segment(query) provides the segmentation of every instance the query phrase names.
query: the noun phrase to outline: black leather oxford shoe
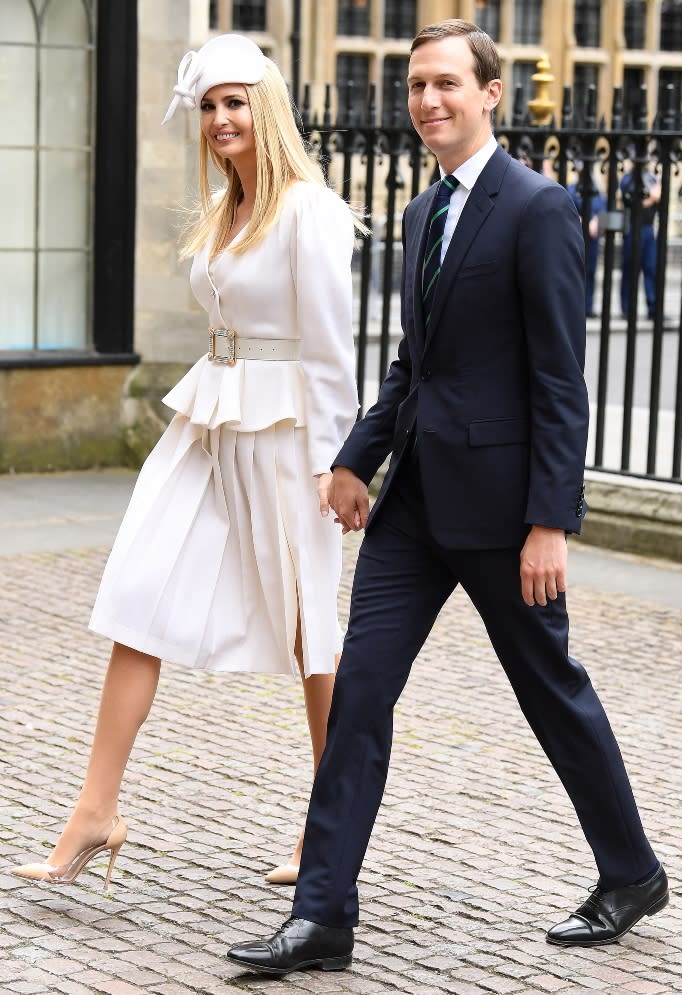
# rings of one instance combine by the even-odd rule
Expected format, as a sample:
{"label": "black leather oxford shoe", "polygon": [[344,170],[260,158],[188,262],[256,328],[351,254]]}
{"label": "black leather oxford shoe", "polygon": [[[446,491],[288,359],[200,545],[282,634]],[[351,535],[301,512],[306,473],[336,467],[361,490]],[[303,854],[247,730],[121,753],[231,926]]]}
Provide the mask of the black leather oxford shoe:
{"label": "black leather oxford shoe", "polygon": [[353,928],[331,928],[299,918],[291,918],[269,939],[240,944],[229,949],[227,955],[228,959],[241,966],[266,974],[283,975],[309,967],[318,967],[325,971],[342,970],[351,966],[354,941]]}
{"label": "black leather oxford shoe", "polygon": [[655,874],[642,884],[628,886],[604,892],[598,884],[584,904],[566,920],[547,931],[546,938],[549,943],[564,946],[593,946],[609,944],[616,941],[626,933],[641,919],[661,911],[669,902],[668,880],[663,867],[659,866]]}

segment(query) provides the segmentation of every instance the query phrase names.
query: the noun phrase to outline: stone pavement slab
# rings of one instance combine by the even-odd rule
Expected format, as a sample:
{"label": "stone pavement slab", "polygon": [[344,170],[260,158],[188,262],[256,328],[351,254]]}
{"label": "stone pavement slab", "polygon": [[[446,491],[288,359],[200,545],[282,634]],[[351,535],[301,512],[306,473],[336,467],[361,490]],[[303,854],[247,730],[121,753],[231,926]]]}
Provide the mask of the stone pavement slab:
{"label": "stone pavement slab", "polygon": [[37,552],[111,545],[130,497],[137,475],[133,470],[114,468],[101,470],[42,474],[18,474],[0,475],[0,554]]}
{"label": "stone pavement slab", "polygon": [[[137,473],[120,467],[98,470],[43,474],[0,475],[0,554],[57,551],[108,545],[112,543],[131,494]],[[654,561],[643,557],[601,550],[576,539],[571,541],[570,581],[611,593],[631,595],[636,598],[678,608],[682,607],[682,564],[669,561]]]}
{"label": "stone pavement slab", "polygon": [[[362,913],[353,970],[338,973],[302,972],[277,981],[242,973],[224,960],[225,947],[239,939],[275,929],[288,914],[293,889],[267,886],[262,874],[288,855],[304,818],[310,783],[309,751],[300,684],[285,678],[195,673],[165,666],[157,700],[133,752],[120,803],[131,827],[108,893],[101,892],[106,856],[74,886],[25,885],[5,872],[11,864],[45,856],[78,790],[86,762],[109,645],[86,630],[89,612],[106,555],[104,545],[0,555],[0,993],[235,995],[239,992],[467,995],[601,992],[652,995],[682,992],[682,694],[680,677],[682,612],[671,604],[605,591],[575,580],[570,597],[573,653],[587,664],[620,740],[647,830],[667,868],[673,892],[670,906],[612,947],[567,952],[545,944],[542,931],[578,903],[595,877],[592,860],[562,789],[523,720],[478,618],[464,595],[454,593],[418,660],[397,710],[395,743],[388,787],[360,880]],[[341,612],[347,608],[357,536],[347,541]]]}

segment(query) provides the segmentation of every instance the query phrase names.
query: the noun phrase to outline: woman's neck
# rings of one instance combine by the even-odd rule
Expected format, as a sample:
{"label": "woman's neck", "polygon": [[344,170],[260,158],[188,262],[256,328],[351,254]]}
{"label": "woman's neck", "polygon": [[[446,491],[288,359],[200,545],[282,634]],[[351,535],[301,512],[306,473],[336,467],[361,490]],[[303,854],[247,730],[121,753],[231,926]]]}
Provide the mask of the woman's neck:
{"label": "woman's neck", "polygon": [[254,168],[253,170],[247,170],[237,171],[242,189],[236,204],[236,208],[240,214],[250,216],[254,207],[256,196],[256,172]]}

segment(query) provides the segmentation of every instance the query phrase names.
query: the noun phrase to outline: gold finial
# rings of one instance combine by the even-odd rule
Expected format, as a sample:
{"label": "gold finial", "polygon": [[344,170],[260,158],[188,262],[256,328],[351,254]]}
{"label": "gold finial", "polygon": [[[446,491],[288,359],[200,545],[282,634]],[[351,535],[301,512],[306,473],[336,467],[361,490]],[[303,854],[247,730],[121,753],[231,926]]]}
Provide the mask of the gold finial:
{"label": "gold finial", "polygon": [[556,103],[549,98],[549,86],[556,79],[550,71],[550,64],[548,56],[544,54],[537,63],[538,71],[531,77],[536,89],[536,94],[533,100],[528,101],[528,108],[533,118],[533,123],[538,126],[547,125],[551,122],[552,114]]}

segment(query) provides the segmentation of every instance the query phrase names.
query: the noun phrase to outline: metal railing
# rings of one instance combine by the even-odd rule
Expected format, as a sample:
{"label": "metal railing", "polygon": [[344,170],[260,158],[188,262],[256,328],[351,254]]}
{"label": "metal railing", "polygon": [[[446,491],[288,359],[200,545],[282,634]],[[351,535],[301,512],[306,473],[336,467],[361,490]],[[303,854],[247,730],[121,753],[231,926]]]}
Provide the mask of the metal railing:
{"label": "metal railing", "polygon": [[[605,210],[600,212],[599,261],[596,276],[600,308],[598,316],[588,318],[586,376],[592,411],[588,458],[590,468],[682,483],[682,193],[681,187],[682,135],[678,97],[670,85],[659,96],[659,112],[649,126],[646,88],[642,86],[637,114],[624,117],[621,88],[615,87],[610,122],[596,119],[594,86],[588,89],[584,108],[572,108],[570,88],[566,87],[559,120],[540,126],[531,123],[520,89],[516,92],[511,123],[498,122],[495,136],[510,154],[566,186],[573,182],[581,204],[590,204],[598,190],[605,198]],[[356,256],[356,313],[357,373],[362,412],[372,404],[401,336],[399,303],[400,223],[404,207],[437,176],[435,161],[406,120],[402,92],[388,95],[389,111],[378,120],[374,85],[370,87],[365,114],[358,116],[352,82],[339,95],[328,85],[320,113],[311,110],[309,88],[305,89],[301,110],[303,134],[316,151],[331,184],[354,205],[365,209],[371,233],[360,241]],[[656,225],[655,301],[650,319],[644,303],[639,266],[643,226],[642,198],[648,171],[654,174],[660,186]],[[619,280],[625,230],[631,245],[627,318],[621,312]],[[627,170],[633,171],[632,209],[625,210],[619,184]],[[582,216],[587,258],[591,240],[589,211]]]}

